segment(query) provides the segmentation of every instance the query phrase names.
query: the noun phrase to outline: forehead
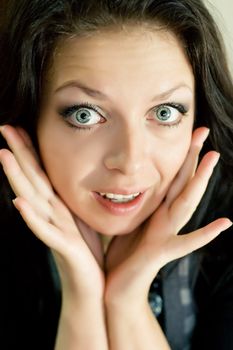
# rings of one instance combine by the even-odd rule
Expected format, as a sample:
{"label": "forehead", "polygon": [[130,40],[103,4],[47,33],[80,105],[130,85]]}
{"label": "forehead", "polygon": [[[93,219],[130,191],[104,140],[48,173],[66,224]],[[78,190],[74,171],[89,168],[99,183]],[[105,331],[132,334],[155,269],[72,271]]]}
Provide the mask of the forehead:
{"label": "forehead", "polygon": [[77,79],[89,82],[95,86],[100,86],[108,90],[113,86],[121,86],[123,92],[124,88],[131,89],[139,84],[142,89],[147,86],[149,89],[153,85],[161,89],[165,89],[177,83],[177,80],[181,79],[192,85],[193,79],[192,68],[187,58],[181,43],[173,33],[159,29],[153,31],[148,29],[137,27],[133,27],[128,30],[104,31],[81,37],[74,37],[66,40],[60,41],[54,54],[51,67],[48,76],[51,88],[55,89],[61,85],[66,81]]}

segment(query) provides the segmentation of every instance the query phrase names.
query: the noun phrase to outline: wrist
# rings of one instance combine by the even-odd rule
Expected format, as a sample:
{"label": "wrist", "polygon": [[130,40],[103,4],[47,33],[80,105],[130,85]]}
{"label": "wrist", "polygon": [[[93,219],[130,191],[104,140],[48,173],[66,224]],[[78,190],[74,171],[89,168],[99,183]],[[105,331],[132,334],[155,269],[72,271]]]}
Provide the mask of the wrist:
{"label": "wrist", "polygon": [[95,301],[103,300],[105,282],[105,278],[102,270],[97,266],[81,266],[80,262],[73,259],[69,259],[58,254],[52,251],[60,279],[61,284],[62,294],[63,298],[73,300],[79,298],[79,300],[97,300]]}
{"label": "wrist", "polygon": [[98,289],[97,287],[96,291],[94,286],[93,285],[91,289],[88,285],[88,287],[81,281],[76,282],[76,280],[68,279],[66,279],[61,282],[62,302],[65,303],[75,304],[82,305],[93,305],[93,306],[97,305],[104,304],[104,291],[102,288]]}
{"label": "wrist", "polygon": [[105,305],[108,307],[121,307],[122,304],[126,308],[132,305],[146,305],[148,301],[148,296],[150,288],[152,282],[156,276],[156,272],[155,274],[148,276],[139,276],[132,278],[132,276],[127,278],[122,279],[122,274],[118,274],[119,277],[117,278],[114,276],[109,275],[106,281],[106,285],[104,297]]}
{"label": "wrist", "polygon": [[66,295],[62,297],[62,304],[61,311],[63,315],[72,315],[76,317],[75,315],[85,315],[88,317],[86,318],[92,317],[93,314],[97,315],[104,314],[105,312],[105,307],[103,299],[92,298],[80,298],[79,295],[70,297],[70,293],[69,296]]}
{"label": "wrist", "polygon": [[148,304],[148,290],[146,289],[137,294],[138,293],[131,294],[125,293],[110,295],[109,293],[104,299],[104,304],[107,312],[116,312],[123,315],[125,313],[133,315],[134,314],[140,312],[146,308],[147,308]]}
{"label": "wrist", "polygon": [[107,350],[108,346],[106,329],[105,318],[105,310],[103,300],[76,298],[70,298],[65,296],[62,301],[62,305],[59,323],[58,334],[56,342],[57,342],[56,350],[71,349],[83,349]]}

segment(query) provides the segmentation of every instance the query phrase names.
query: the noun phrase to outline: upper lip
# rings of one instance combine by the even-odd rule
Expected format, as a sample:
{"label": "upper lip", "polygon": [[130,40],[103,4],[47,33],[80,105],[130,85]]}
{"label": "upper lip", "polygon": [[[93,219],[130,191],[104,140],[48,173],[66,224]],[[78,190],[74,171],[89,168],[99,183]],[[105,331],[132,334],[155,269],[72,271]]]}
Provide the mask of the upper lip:
{"label": "upper lip", "polygon": [[136,187],[131,189],[129,188],[118,188],[114,187],[114,189],[102,189],[97,192],[98,193],[107,193],[118,194],[127,195],[134,194],[139,192],[141,193],[145,192],[148,188],[144,188],[140,187],[136,188]]}

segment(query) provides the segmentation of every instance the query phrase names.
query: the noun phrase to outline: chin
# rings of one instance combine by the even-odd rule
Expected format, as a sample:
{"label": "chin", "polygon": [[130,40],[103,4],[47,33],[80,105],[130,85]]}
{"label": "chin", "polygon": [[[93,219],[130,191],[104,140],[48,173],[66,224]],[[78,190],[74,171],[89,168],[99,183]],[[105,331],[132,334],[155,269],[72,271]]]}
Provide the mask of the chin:
{"label": "chin", "polygon": [[132,223],[127,225],[119,225],[112,223],[105,223],[105,225],[102,225],[100,224],[93,227],[92,228],[99,233],[108,236],[117,236],[126,235],[132,233],[135,229],[141,225],[141,223],[134,223],[134,226]]}
{"label": "chin", "polygon": [[132,232],[134,230],[128,231],[130,230],[106,230],[108,231],[104,230],[102,230],[100,231],[99,229],[98,233],[106,236],[121,236],[126,235]]}

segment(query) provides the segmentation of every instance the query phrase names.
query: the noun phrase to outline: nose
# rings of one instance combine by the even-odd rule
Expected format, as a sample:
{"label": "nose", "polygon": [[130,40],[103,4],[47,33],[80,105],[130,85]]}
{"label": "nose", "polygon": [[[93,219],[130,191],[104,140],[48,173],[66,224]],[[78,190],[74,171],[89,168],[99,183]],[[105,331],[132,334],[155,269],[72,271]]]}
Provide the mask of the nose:
{"label": "nose", "polygon": [[139,125],[136,127],[126,127],[125,125],[117,131],[111,141],[111,146],[109,152],[105,155],[104,161],[105,167],[109,170],[117,170],[126,175],[133,175],[138,172],[142,170],[145,166],[147,159],[148,150],[147,147],[147,142],[145,132]]}

